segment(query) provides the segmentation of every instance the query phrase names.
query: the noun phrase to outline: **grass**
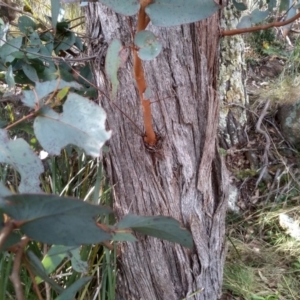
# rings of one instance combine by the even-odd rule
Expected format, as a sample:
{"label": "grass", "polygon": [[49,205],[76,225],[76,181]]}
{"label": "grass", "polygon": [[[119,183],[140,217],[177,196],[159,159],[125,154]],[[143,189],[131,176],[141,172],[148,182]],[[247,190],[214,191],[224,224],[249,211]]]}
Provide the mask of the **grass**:
{"label": "grass", "polygon": [[300,291],[300,240],[291,237],[280,223],[280,215],[285,214],[291,216],[295,219],[300,219],[300,203],[294,203],[289,199],[283,203],[277,204],[274,208],[274,204],[257,209],[258,213],[250,214],[243,216],[229,215],[227,221],[227,228],[229,240],[229,248],[224,270],[224,283],[223,285],[224,293],[232,296],[228,299],[263,300],[278,299],[292,300],[297,299]]}

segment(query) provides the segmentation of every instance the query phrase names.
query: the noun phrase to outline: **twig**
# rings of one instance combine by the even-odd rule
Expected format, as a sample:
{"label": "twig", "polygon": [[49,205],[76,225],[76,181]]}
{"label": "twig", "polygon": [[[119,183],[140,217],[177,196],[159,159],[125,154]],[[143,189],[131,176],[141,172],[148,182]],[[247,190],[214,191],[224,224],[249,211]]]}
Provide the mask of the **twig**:
{"label": "twig", "polygon": [[22,96],[21,94],[12,94],[14,95],[5,96],[0,98],[0,102],[13,102],[20,101]]}
{"label": "twig", "polygon": [[269,106],[270,100],[268,100],[265,105],[261,114],[256,125],[256,131],[264,136],[266,140],[266,143],[263,158],[263,168],[261,169],[259,177],[256,183],[256,187],[257,187],[263,176],[266,171],[268,163],[268,154],[270,146],[271,143],[270,138],[266,131],[263,131],[261,128],[262,121],[266,114]]}
{"label": "twig", "polygon": [[28,261],[28,257],[27,259],[26,256],[24,260],[25,266],[29,274],[33,284],[33,288],[38,298],[38,300],[43,300],[43,298],[36,282],[34,273],[32,272],[30,264]]}
{"label": "twig", "polygon": [[245,33],[257,31],[261,30],[265,30],[274,27],[281,27],[283,26],[291,23],[298,19],[300,17],[300,13],[298,13],[298,14],[291,18],[285,21],[279,22],[275,22],[263,25],[256,26],[248,28],[235,29],[231,30],[222,30],[220,33],[221,36],[230,36]]}
{"label": "twig", "polygon": [[21,241],[18,244],[18,249],[14,259],[12,274],[10,275],[10,279],[13,284],[15,291],[17,300],[25,300],[25,298],[20,278],[20,268],[25,246],[26,246],[30,238],[26,237],[22,237]]}
{"label": "twig", "polygon": [[15,228],[15,224],[14,222],[10,220],[11,221],[6,222],[3,228],[0,233],[0,249],[2,248],[6,240],[11,233]]}

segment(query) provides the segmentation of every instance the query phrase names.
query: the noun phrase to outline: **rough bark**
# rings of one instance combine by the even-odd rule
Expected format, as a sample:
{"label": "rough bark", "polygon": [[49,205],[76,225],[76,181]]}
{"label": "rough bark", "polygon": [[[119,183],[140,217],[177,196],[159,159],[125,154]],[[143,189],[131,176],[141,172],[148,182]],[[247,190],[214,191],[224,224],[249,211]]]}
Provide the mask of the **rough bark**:
{"label": "rough bark", "polygon": [[[140,215],[162,215],[171,216],[179,220],[192,232],[195,245],[194,249],[188,250],[178,245],[152,238],[139,236],[139,243],[121,243],[120,267],[117,293],[120,299],[141,299],[146,300],[161,299],[176,300],[181,299],[194,292],[194,296],[188,299],[214,300],[220,298],[225,250],[225,216],[227,204],[227,175],[219,154],[216,140],[218,123],[219,101],[217,91],[219,40],[219,14],[215,15],[206,20],[193,24],[169,28],[157,28],[148,26],[163,42],[163,50],[156,60],[144,64],[148,84],[155,93],[152,106],[155,129],[162,137],[161,148],[152,153],[147,150],[143,142],[142,111],[132,74],[132,55],[119,73],[120,85],[116,101],[118,109],[101,94],[100,101],[107,113],[107,124],[113,133],[109,146],[110,150],[105,159],[106,170],[113,186],[114,206],[116,213],[119,218],[128,213],[134,213]],[[131,23],[135,24],[135,19],[117,15],[101,4],[90,4],[87,10],[88,34],[93,38],[90,49],[92,53],[100,53],[104,43],[110,43],[113,38],[119,38],[127,46],[132,45],[132,32]],[[94,65],[97,85],[109,95],[109,86],[103,71],[103,61],[100,56]]]}
{"label": "rough bark", "polygon": [[[220,121],[221,143],[222,147],[226,149],[246,142],[244,127],[247,121],[246,111],[245,107],[248,103],[248,99],[245,86],[246,84],[246,65],[244,55],[244,41],[241,35],[224,37],[221,42],[219,84],[219,90],[221,97]],[[236,28],[239,21],[240,13],[235,9],[233,4],[229,4],[224,10],[221,26],[224,29],[228,30]]]}

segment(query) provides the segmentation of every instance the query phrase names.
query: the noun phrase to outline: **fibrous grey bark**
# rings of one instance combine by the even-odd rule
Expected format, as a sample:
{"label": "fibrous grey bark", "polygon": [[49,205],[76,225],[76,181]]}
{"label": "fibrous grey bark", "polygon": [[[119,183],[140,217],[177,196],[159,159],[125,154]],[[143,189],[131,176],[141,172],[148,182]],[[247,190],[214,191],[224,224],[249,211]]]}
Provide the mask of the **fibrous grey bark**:
{"label": "fibrous grey bark", "polygon": [[[119,72],[120,85],[117,97],[114,102],[119,108],[100,94],[101,103],[107,113],[107,123],[113,134],[109,144],[110,151],[105,158],[106,169],[114,189],[114,208],[119,218],[128,213],[134,213],[140,215],[162,215],[171,216],[179,220],[192,232],[195,245],[193,250],[185,249],[178,245],[152,238],[139,236],[138,243],[121,243],[120,269],[117,294],[120,299],[158,299],[179,300],[195,292],[189,299],[215,300],[219,298],[221,291],[223,265],[225,254],[224,223],[227,204],[227,178],[221,157],[218,152],[217,137],[219,99],[217,92],[219,37],[219,14],[215,15],[206,20],[193,24],[169,28],[157,28],[148,26],[160,39],[163,45],[163,51],[154,61],[143,63],[148,83],[154,93],[152,108],[155,129],[162,137],[162,146],[154,153],[148,152],[143,141],[142,111],[133,77],[131,54],[126,64]],[[91,53],[101,53],[102,43],[110,43],[113,38],[118,38],[127,46],[131,46],[134,19],[117,15],[101,4],[90,4],[87,10],[87,33],[93,38],[90,49]],[[97,85],[107,94],[111,91],[103,70],[103,60],[99,57],[94,64]]]}
{"label": "fibrous grey bark", "polygon": [[[220,131],[222,135],[222,146],[226,149],[246,141],[244,131],[244,126],[247,120],[246,110],[245,109],[248,102],[248,99],[245,86],[246,82],[246,65],[244,55],[244,41],[242,35],[232,36],[224,37],[221,42],[220,62],[219,83],[219,89],[221,101],[220,116]],[[236,28],[239,21],[240,13],[234,7],[232,3],[223,9],[223,16],[221,24],[221,28],[228,30]]]}

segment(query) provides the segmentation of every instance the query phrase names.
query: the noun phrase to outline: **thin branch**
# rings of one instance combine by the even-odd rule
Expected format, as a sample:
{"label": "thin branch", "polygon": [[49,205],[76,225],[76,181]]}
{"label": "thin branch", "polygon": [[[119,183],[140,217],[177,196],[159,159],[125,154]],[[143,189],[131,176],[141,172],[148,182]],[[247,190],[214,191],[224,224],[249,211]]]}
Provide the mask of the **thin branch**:
{"label": "thin branch", "polygon": [[[33,284],[33,288],[37,296],[38,300],[43,300],[42,294],[41,293],[36,282],[34,273],[33,272],[31,269],[30,263],[29,263],[27,258],[25,257],[24,261],[25,265],[26,268],[29,274]],[[48,300],[48,298],[46,299]]]}
{"label": "thin branch", "polygon": [[263,25],[253,26],[255,27],[237,29],[229,30],[221,30],[220,35],[223,36],[230,36],[245,33],[257,31],[261,30],[265,30],[274,27],[281,27],[285,25],[289,24],[300,18],[300,12],[293,17],[285,21],[279,22],[275,22]]}
{"label": "thin branch", "polygon": [[5,128],[7,130],[26,120],[31,118],[35,116],[36,114],[36,112],[33,112],[24,117],[9,125]]}
{"label": "thin branch", "polygon": [[11,220],[5,223],[3,228],[0,233],[0,249],[2,248],[9,235],[10,235],[15,228],[15,223]]}
{"label": "thin branch", "polygon": [[12,274],[10,276],[10,280],[12,281],[15,291],[17,300],[25,300],[25,298],[20,278],[20,272],[21,264],[25,246],[26,246],[30,238],[26,237],[22,237],[21,241],[18,244],[18,249],[14,259]]}

